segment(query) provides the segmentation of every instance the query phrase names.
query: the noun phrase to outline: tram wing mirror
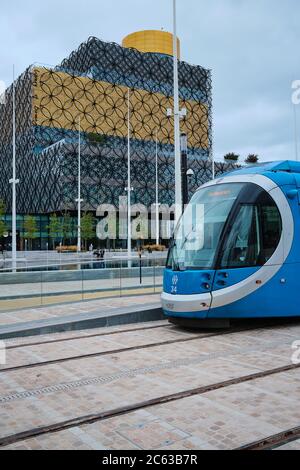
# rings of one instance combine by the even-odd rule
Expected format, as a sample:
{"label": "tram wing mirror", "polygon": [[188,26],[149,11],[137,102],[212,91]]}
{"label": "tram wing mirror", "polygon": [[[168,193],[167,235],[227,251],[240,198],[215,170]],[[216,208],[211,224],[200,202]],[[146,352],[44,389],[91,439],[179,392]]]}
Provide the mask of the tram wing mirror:
{"label": "tram wing mirror", "polygon": [[298,189],[294,189],[287,192],[287,197],[291,200],[295,199],[296,198],[298,199],[298,203],[300,206],[300,190]]}

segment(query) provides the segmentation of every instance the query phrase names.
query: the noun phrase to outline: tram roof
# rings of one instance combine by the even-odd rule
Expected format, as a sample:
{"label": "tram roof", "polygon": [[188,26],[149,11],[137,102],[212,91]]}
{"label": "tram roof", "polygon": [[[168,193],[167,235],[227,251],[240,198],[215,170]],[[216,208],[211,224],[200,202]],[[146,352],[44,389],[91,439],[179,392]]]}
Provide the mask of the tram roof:
{"label": "tram roof", "polygon": [[292,160],[283,160],[281,161],[273,162],[259,163],[255,165],[249,165],[229,172],[225,175],[245,175],[254,174],[277,173],[300,174],[300,163]]}
{"label": "tram roof", "polygon": [[300,162],[289,160],[279,161],[262,163],[251,166],[244,167],[230,172],[230,174],[263,174],[267,172],[276,172],[295,173],[300,174]]}
{"label": "tram roof", "polygon": [[290,160],[281,161],[269,162],[252,165],[248,165],[224,174],[220,177],[222,178],[233,175],[253,175],[257,174],[266,176],[275,182],[278,186],[289,185],[295,185],[300,189],[300,162]]}

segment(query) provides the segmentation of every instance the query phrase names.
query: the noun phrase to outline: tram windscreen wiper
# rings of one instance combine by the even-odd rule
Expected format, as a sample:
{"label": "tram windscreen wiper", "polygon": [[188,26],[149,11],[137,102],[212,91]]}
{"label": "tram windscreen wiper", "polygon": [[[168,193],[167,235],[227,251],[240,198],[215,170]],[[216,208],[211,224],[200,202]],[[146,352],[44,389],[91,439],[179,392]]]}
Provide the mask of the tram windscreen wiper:
{"label": "tram windscreen wiper", "polygon": [[[175,239],[173,239],[172,254],[172,270],[175,271],[180,271],[180,266],[178,260],[175,263],[174,254],[174,248],[176,251],[176,256],[177,254],[177,245]],[[178,256],[175,257],[178,259]]]}
{"label": "tram windscreen wiper", "polygon": [[192,233],[196,233],[195,226],[193,226],[189,233],[185,236],[181,249],[183,249],[185,247],[186,243],[189,239],[189,238]]}
{"label": "tram windscreen wiper", "polygon": [[172,258],[171,257],[170,263],[168,263],[170,268],[174,271],[180,271],[180,265],[178,261],[175,261],[174,252],[174,248],[177,252],[177,245],[175,240],[173,237],[172,243],[170,249],[170,254]]}
{"label": "tram windscreen wiper", "polygon": [[[181,263],[180,263],[177,251],[177,244],[174,238],[171,249],[172,258],[171,265],[171,267],[173,271],[185,271],[186,269],[186,267]],[[175,262],[174,250],[176,250],[176,260]],[[184,243],[181,248],[182,249],[187,240],[185,240]]]}

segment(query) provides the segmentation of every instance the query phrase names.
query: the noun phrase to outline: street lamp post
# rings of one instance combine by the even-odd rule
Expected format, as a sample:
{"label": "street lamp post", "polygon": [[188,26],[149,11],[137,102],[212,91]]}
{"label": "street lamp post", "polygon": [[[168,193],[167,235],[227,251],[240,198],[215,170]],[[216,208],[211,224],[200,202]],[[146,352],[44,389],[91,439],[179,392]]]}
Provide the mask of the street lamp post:
{"label": "street lamp post", "polygon": [[182,212],[182,202],[181,179],[181,166],[180,143],[180,119],[181,115],[179,107],[179,95],[178,72],[178,58],[177,35],[177,19],[176,0],[173,0],[173,43],[174,65],[174,135],[175,157],[175,222],[178,222]]}
{"label": "street lamp post", "polygon": [[212,168],[212,180],[216,179],[215,178],[215,161],[213,151],[212,152],[211,156]]}
{"label": "street lamp post", "polygon": [[81,199],[81,129],[80,118],[79,116],[78,133],[78,199],[77,197],[76,201],[78,204],[78,220],[77,241],[77,252],[80,253],[81,251],[81,204],[83,201],[83,199]]}
{"label": "street lamp post", "polygon": [[128,87],[128,96],[127,103],[128,107],[127,116],[127,123],[128,131],[127,146],[128,150],[127,157],[127,167],[128,171],[127,180],[128,178],[127,185],[127,246],[128,258],[130,259],[132,255],[132,251],[131,228],[131,190],[132,192],[131,183],[131,151],[130,140],[131,136],[130,121],[130,90]]}
{"label": "street lamp post", "polygon": [[13,146],[13,152],[12,163],[13,177],[9,181],[10,184],[12,184],[12,270],[15,271],[17,264],[17,254],[16,231],[16,185],[20,182],[16,177],[16,124],[15,101],[15,80],[14,65],[13,68],[13,74],[12,97],[12,106],[13,114],[12,118],[13,132],[12,142]]}
{"label": "street lamp post", "polygon": [[181,167],[182,189],[182,210],[184,211],[185,207],[188,203],[188,188],[187,173],[188,169],[187,164],[187,155],[188,149],[187,140],[187,136],[184,132],[181,135]]}
{"label": "street lamp post", "polygon": [[156,245],[159,245],[160,237],[159,238],[160,233],[159,226],[159,194],[158,175],[158,131],[156,128],[156,155],[155,162],[156,182]]}

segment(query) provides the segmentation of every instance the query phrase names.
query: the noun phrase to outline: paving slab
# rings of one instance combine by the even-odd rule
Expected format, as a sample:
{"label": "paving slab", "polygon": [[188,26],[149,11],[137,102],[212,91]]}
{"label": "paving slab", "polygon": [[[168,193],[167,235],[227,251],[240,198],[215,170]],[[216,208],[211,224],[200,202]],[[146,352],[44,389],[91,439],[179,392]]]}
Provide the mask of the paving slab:
{"label": "paving slab", "polygon": [[[45,344],[22,347],[22,354],[8,351],[8,366],[22,363],[25,359],[35,361],[56,357],[59,350],[63,354],[94,351],[109,351],[111,347],[111,353],[104,356],[85,358],[34,368],[0,373],[0,437],[86,415],[105,411],[197,387],[208,385],[285,365],[291,364],[292,342],[300,338],[300,325],[278,326],[261,330],[236,332],[218,336],[194,338],[195,332],[187,332],[161,322],[158,327],[151,330],[125,331],[98,338],[74,338],[68,343]],[[228,449],[235,448],[296,426],[300,424],[299,399],[299,369],[174,401],[170,403],[160,404],[106,420],[84,425],[22,441],[5,447],[9,449],[54,449],[58,448],[73,449]],[[126,345],[132,346],[172,339],[187,339],[190,334],[190,341],[163,345],[120,353],[113,352],[116,348]]]}

